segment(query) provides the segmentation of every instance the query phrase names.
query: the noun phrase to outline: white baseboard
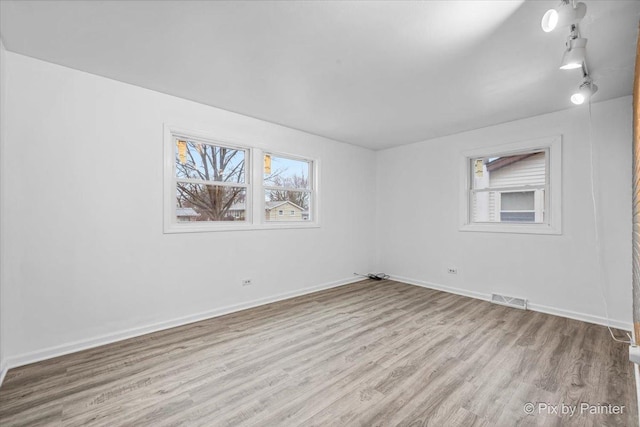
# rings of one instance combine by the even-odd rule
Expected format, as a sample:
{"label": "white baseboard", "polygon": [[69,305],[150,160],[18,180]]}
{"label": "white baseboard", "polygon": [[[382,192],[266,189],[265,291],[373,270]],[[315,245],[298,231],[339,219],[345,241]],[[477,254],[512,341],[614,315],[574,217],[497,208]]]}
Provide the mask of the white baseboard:
{"label": "white baseboard", "polygon": [[591,315],[591,314],[576,312],[569,310],[532,303],[528,303],[526,308],[536,311],[586,322],[610,327],[622,330],[629,331],[633,329],[632,323],[614,319],[607,319],[606,317]]}
{"label": "white baseboard", "polygon": [[[527,309],[534,311],[582,321],[605,326],[610,326],[614,328],[629,331],[633,330],[632,323],[593,315],[535,303],[527,302]],[[399,276],[391,275],[391,279],[401,282],[413,285],[460,295],[487,301],[491,301],[491,294],[473,291],[441,285],[425,281]]]}
{"label": "white baseboard", "polygon": [[8,357],[5,363],[3,374],[9,369],[96,347],[131,338],[200,321],[267,304],[292,298],[323,290],[337,287],[364,280],[362,277],[349,278],[279,294],[273,296],[224,307],[218,308],[212,310],[139,327],[132,328],[117,332],[55,346],[36,351]]}
{"label": "white baseboard", "polygon": [[430,282],[395,275],[391,275],[391,279],[400,282],[413,285],[446,292],[469,297],[482,300],[489,301],[491,300],[491,295],[459,288],[456,288],[437,284]]}
{"label": "white baseboard", "polygon": [[3,362],[0,361],[0,388],[8,371],[8,369],[7,365]]}

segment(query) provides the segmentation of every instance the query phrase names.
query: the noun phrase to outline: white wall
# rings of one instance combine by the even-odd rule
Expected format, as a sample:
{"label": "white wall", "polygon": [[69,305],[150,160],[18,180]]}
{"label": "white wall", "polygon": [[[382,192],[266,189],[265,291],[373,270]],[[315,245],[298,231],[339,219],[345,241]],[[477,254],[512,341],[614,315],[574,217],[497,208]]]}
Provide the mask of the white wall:
{"label": "white wall", "polygon": [[0,385],[6,371],[5,349],[6,341],[6,323],[4,319],[6,312],[3,305],[4,297],[3,298],[5,282],[4,277],[5,271],[3,258],[5,253],[4,248],[4,238],[3,225],[4,216],[2,213],[4,209],[3,191],[2,188],[5,184],[4,173],[4,168],[1,164],[4,157],[5,135],[6,129],[5,110],[6,88],[6,51],[2,41],[0,38]]}
{"label": "white wall", "polygon": [[[631,181],[632,97],[624,97],[592,105],[593,122],[590,126],[588,106],[553,113],[378,152],[377,165],[378,269],[417,284],[446,289],[486,299],[492,292],[527,298],[535,309],[602,323],[606,312],[597,279],[603,277],[612,325],[631,327]],[[460,158],[463,150],[563,134],[563,234],[558,236],[492,233],[459,231]],[[590,136],[593,141],[604,270],[603,276],[598,266],[590,186],[589,147]],[[457,267],[458,275],[447,274],[447,267]]]}
{"label": "white wall", "polygon": [[[330,286],[353,279],[353,271],[374,271],[375,183],[375,152],[214,108],[7,52],[5,61],[8,75],[6,147],[2,165],[11,182],[6,189],[6,262],[6,320],[11,326],[6,337],[6,353],[11,366],[171,324],[173,319],[192,320],[200,313],[210,314],[320,286]],[[220,138],[321,160],[321,228],[163,235],[163,126],[164,122],[211,132]],[[240,286],[242,278],[254,279],[251,287]],[[289,248],[274,253],[271,248]]]}

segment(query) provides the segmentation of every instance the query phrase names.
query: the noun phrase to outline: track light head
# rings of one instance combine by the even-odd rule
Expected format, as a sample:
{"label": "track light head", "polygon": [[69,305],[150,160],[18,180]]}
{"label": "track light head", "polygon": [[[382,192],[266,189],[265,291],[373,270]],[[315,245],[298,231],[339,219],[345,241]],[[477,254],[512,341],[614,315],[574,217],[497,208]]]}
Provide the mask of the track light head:
{"label": "track light head", "polygon": [[557,8],[548,10],[544,15],[541,22],[542,29],[546,32],[550,32],[557,28],[577,24],[586,14],[586,4],[580,2],[573,6],[573,2],[570,0],[564,0]]}
{"label": "track light head", "polygon": [[563,55],[561,64],[560,69],[566,70],[571,69],[581,68],[585,60],[586,48],[587,39],[583,38],[570,38],[567,43],[567,49]]}
{"label": "track light head", "polygon": [[575,93],[570,98],[572,102],[577,105],[580,105],[587,101],[597,92],[598,88],[589,78],[583,82]]}

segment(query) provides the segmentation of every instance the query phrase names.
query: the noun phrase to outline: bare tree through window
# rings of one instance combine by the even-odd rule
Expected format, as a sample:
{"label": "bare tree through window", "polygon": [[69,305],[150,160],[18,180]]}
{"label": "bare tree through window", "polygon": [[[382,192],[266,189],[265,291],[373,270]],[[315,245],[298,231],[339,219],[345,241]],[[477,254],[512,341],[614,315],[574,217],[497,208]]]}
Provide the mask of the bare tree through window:
{"label": "bare tree through window", "polygon": [[221,221],[244,220],[246,213],[246,200],[247,194],[245,174],[246,156],[246,151],[242,149],[231,148],[187,140],[176,140],[177,147],[175,160],[177,184],[177,206],[181,208],[191,208],[198,214],[195,221]]}

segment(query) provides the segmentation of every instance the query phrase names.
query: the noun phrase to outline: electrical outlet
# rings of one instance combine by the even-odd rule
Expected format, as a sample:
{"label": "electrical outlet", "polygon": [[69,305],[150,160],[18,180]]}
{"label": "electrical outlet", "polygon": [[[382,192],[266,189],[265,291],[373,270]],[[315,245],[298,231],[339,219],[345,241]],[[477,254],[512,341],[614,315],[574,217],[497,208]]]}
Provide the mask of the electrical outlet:
{"label": "electrical outlet", "polygon": [[457,274],[457,272],[458,272],[456,268],[448,268],[448,270],[447,270],[449,274]]}
{"label": "electrical outlet", "polygon": [[250,279],[243,279],[242,282],[242,286],[247,286],[252,285],[252,280]]}

